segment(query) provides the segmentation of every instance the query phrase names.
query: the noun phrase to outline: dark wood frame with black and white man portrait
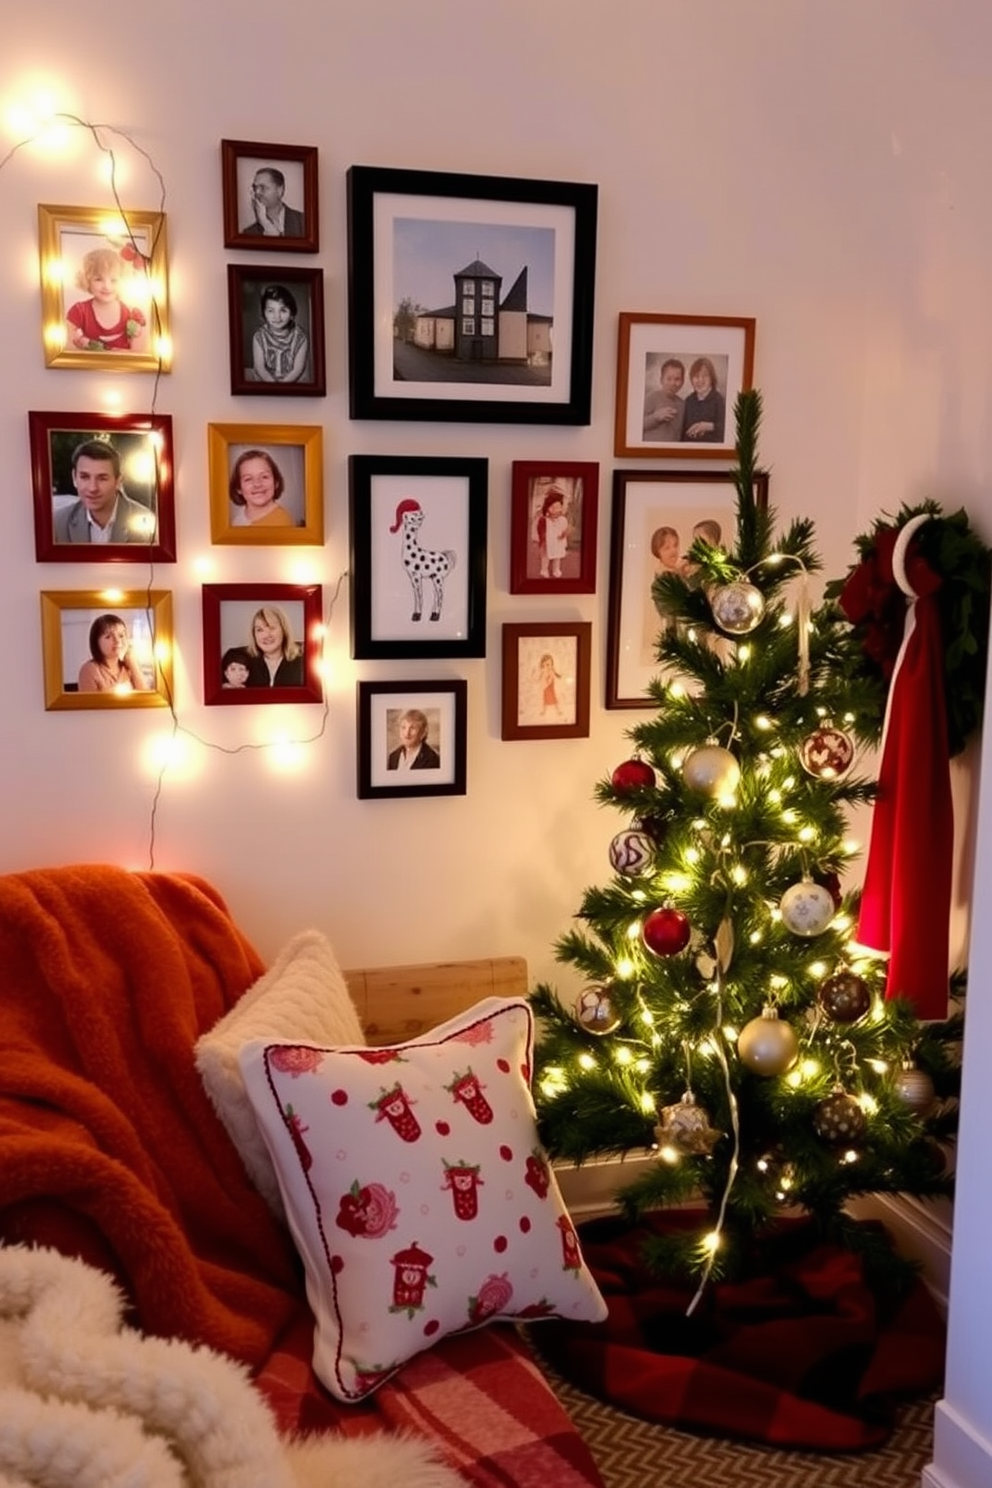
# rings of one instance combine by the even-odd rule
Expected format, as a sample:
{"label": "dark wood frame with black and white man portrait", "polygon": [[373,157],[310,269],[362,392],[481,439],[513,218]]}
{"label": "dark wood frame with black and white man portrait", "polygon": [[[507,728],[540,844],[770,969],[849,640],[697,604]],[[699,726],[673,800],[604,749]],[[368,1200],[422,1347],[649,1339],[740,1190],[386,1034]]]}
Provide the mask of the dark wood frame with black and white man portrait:
{"label": "dark wood frame with black and white man portrait", "polygon": [[467,682],[462,679],[405,681],[361,682],[357,683],[357,795],[359,799],[466,794]]}
{"label": "dark wood frame with black and white man portrait", "polygon": [[352,655],[356,658],[403,658],[480,657],[485,655],[488,477],[488,461],[478,458],[418,457],[356,455],[349,458]]}
{"label": "dark wood frame with black and white man portrait", "polygon": [[176,554],[172,417],[163,414],[107,415],[92,413],[31,411],[28,416],[32,474],[36,557],[38,561],[79,563],[140,562],[174,562]]}
{"label": "dark wood frame with black and white man portrait", "polygon": [[253,251],[315,253],[319,247],[317,147],[221,139],[224,236],[224,247]]}
{"label": "dark wood frame with black and white man portrait", "polygon": [[202,587],[204,696],[205,705],[237,705],[291,703],[322,703],[321,669],[323,624],[321,586],[278,583],[233,583]]}
{"label": "dark wood frame with black and white man portrait", "polygon": [[352,418],[562,424],[590,423],[598,187],[593,184],[354,166],[347,172],[350,405]]}
{"label": "dark wood frame with black and white man portrait", "polygon": [[237,395],[280,396],[324,396],[326,389],[323,288],[323,270],[270,264],[257,267],[231,264],[227,266],[228,288],[231,393]]}

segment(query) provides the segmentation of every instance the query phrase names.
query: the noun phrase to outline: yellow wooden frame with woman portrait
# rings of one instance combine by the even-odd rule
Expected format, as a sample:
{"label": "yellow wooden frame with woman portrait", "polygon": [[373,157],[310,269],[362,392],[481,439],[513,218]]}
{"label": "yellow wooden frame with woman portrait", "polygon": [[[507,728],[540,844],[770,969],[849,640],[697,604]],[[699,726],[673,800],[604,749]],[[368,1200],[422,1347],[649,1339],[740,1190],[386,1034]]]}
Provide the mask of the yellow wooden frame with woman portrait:
{"label": "yellow wooden frame with woman portrait", "polygon": [[[212,424],[208,424],[208,460],[211,528],[211,540],[216,544],[253,545],[322,545],[324,540],[323,505],[323,431],[320,426],[277,424]],[[254,455],[265,458],[284,489],[275,497],[275,509],[286,514],[290,520],[284,525],[237,523],[234,518],[240,504],[232,494],[232,481],[239,462]]]}
{"label": "yellow wooden frame with woman portrait", "polygon": [[[39,205],[39,244],[45,366],[81,370],[103,369],[168,372],[171,366],[172,344],[170,338],[165,214],[160,212],[65,206]],[[127,345],[101,347],[96,338],[88,345],[70,346],[67,316],[76,306],[80,323],[74,327],[81,340],[97,325],[86,312],[86,285],[108,255],[116,259],[125,279],[123,291],[132,302],[121,306],[129,312],[119,336]]]}
{"label": "yellow wooden frame with woman portrait", "polygon": [[[45,706],[47,710],[122,709],[171,706],[173,697],[172,655],[173,651],[172,597],[170,591],[101,589],[41,591],[41,606]],[[93,630],[99,621],[113,618],[124,623],[144,684],[139,690],[126,681],[120,689],[80,690],[80,673],[98,659],[93,647]]]}

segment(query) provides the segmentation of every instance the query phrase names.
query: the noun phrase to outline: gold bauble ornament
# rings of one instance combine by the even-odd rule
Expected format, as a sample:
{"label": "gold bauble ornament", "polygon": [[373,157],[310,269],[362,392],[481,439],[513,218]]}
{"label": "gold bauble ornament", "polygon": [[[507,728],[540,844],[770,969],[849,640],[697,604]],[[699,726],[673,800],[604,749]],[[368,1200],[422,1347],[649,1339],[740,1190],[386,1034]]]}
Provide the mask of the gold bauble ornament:
{"label": "gold bauble ornament", "polygon": [[708,741],[704,745],[692,751],[683,762],[682,771],[686,785],[692,790],[711,797],[732,795],[740,780],[740,766],[734,755],[715,741]]}
{"label": "gold bauble ornament", "polygon": [[712,1126],[708,1112],[697,1103],[691,1091],[686,1091],[678,1103],[662,1108],[660,1121],[655,1130],[655,1138],[660,1146],[669,1145],[686,1154],[693,1155],[709,1155],[723,1133]]}
{"label": "gold bauble ornament", "polygon": [[752,1072],[765,1076],[775,1076],[786,1072],[795,1062],[798,1055],[798,1040],[791,1026],[780,1018],[777,1009],[771,1005],[767,1005],[760,1016],[746,1023],[739,1036],[737,1046],[741,1062]]}

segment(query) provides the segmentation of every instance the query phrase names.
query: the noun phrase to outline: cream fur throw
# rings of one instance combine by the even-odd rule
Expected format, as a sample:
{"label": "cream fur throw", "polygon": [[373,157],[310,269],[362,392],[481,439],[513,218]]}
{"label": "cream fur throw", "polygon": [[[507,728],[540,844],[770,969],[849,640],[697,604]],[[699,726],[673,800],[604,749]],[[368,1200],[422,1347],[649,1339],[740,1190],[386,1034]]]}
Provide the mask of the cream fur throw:
{"label": "cream fur throw", "polygon": [[465,1488],[465,1479],[437,1459],[426,1441],[387,1435],[354,1439],[324,1435],[281,1442],[267,1405],[242,1365],[206,1348],[143,1335],[122,1325],[123,1300],[109,1276],[51,1250],[0,1246],[0,1488],[399,1488]]}

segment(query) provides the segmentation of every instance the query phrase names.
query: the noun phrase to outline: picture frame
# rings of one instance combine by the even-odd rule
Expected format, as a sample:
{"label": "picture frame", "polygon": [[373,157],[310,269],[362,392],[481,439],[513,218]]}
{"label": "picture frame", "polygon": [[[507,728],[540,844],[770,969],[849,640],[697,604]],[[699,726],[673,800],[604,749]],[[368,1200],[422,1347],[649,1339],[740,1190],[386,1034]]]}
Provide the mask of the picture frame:
{"label": "picture frame", "polygon": [[598,187],[592,184],[353,165],[347,172],[350,412],[351,418],[566,424],[590,423]]}
{"label": "picture frame", "polygon": [[211,423],[207,425],[211,539],[214,544],[252,545],[321,545],[324,540],[323,497],[323,428],[318,425],[242,424]]}
{"label": "picture frame", "polygon": [[45,366],[65,369],[168,372],[171,368],[172,348],[169,319],[166,219],[163,212],[38,204],[39,254]]}
{"label": "picture frame", "polygon": [[[231,392],[235,395],[270,396],[325,396],[326,388],[323,283],[323,271],[319,268],[277,265],[252,266],[231,264],[227,265]],[[263,305],[273,305],[281,323],[268,327],[263,321]],[[286,312],[292,324],[286,325]]]}
{"label": "picture frame", "polygon": [[488,461],[479,458],[354,455],[349,458],[351,573],[350,591],[353,658],[397,658],[481,657],[485,655],[487,548]]}
{"label": "picture frame", "polygon": [[502,740],[581,738],[590,736],[591,622],[542,622],[525,623],[509,623],[502,625],[502,719],[501,736]]}
{"label": "picture frame", "polygon": [[[734,409],[738,394],[753,385],[755,318],[676,315],[620,312],[619,323],[614,452],[618,457],[731,460],[734,456]],[[698,367],[699,387],[694,380]]]}
{"label": "picture frame", "polygon": [[[202,591],[204,705],[238,706],[254,704],[323,703],[321,670],[323,622],[321,586],[316,584],[260,583],[205,584]],[[261,638],[253,622],[263,610],[278,643],[273,652],[273,669],[266,665],[267,646],[256,644]]]}
{"label": "picture frame", "polygon": [[316,147],[221,139],[221,150],[224,244],[226,248],[269,252],[316,253],[319,249],[318,180],[318,152]]}
{"label": "picture frame", "polygon": [[[120,414],[29,411],[28,416],[36,554],[38,562],[175,562],[176,556],[173,432],[170,414]],[[91,541],[94,531],[104,530],[111,523],[111,541]]]}
{"label": "picture frame", "polygon": [[552,461],[514,461],[512,467],[510,562],[510,592],[540,594],[595,593],[596,580],[599,466],[597,462]]}
{"label": "picture frame", "polygon": [[[606,707],[610,709],[655,707],[645,693],[652,679],[663,670],[654,656],[654,647],[663,622],[653,602],[650,586],[666,561],[664,548],[672,548],[671,566],[677,566],[690,547],[698,522],[716,523],[716,531],[708,534],[718,547],[724,534],[736,528],[736,490],[732,471],[614,471],[607,642]],[[768,504],[768,476],[764,471],[755,477],[755,496],[760,507]]]}
{"label": "picture frame", "polygon": [[[359,681],[357,685],[357,795],[359,799],[466,795],[467,683],[464,679],[430,679],[426,680]],[[403,762],[406,752],[412,753],[413,763],[406,767]]]}
{"label": "picture frame", "polygon": [[[45,709],[51,711],[90,709],[125,709],[173,706],[173,642],[172,597],[169,591],[143,589],[126,591],[84,590],[45,590],[40,593]],[[123,654],[112,638],[120,637],[122,626],[127,644]],[[121,677],[115,684],[114,671]]]}

